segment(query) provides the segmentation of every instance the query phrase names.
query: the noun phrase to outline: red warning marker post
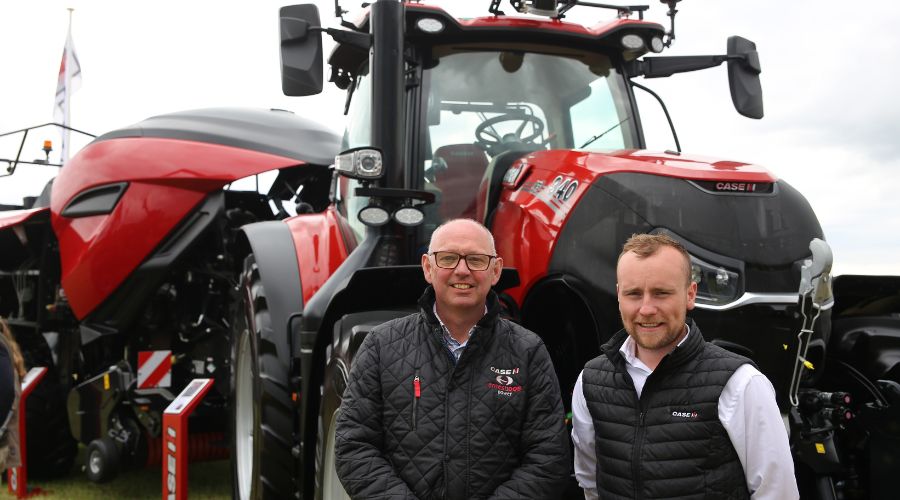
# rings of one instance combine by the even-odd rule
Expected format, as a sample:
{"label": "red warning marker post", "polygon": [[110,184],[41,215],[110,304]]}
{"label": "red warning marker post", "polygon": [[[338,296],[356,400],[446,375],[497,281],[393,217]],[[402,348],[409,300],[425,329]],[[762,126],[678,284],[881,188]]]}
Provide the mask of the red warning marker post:
{"label": "red warning marker post", "polygon": [[162,462],[162,499],[167,500],[183,500],[187,498],[189,452],[188,447],[188,420],[190,415],[214,383],[214,379],[193,379],[165,410],[163,419]]}

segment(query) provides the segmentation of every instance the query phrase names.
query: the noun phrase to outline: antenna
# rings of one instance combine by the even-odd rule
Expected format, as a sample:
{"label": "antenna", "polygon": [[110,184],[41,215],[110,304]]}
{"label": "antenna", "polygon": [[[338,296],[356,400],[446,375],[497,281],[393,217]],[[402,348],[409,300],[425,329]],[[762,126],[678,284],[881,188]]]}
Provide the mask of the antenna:
{"label": "antenna", "polygon": [[675,37],[674,19],[677,13],[676,4],[681,0],[659,0],[663,3],[668,5],[669,9],[667,15],[670,19],[670,30],[665,34],[666,38],[664,42],[664,47],[668,48],[671,44]]}

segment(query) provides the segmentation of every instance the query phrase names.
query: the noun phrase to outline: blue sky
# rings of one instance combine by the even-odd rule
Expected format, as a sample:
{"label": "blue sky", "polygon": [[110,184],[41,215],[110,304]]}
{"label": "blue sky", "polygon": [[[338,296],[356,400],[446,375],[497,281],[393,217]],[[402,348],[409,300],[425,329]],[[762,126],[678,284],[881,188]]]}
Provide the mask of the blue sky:
{"label": "blue sky", "polygon": [[[803,192],[817,213],[835,256],[835,274],[900,274],[900,196],[895,195],[892,181],[900,167],[900,105],[894,97],[898,71],[900,2],[877,0],[858,7],[839,2],[758,0],[751,2],[691,0],[678,3],[675,41],[667,55],[724,53],[727,36],[737,33],[756,42],[760,53],[766,117],[758,121],[740,117],[731,106],[725,67],[644,82],[662,95],[671,111],[685,152],[761,164]],[[211,106],[279,107],[314,117],[333,117],[326,124],[340,130],[343,98],[336,90],[310,99],[281,96],[278,70],[277,11],[286,2],[211,0],[141,2],[102,0],[46,0],[39,2],[1,2],[0,11],[5,26],[0,32],[0,132],[51,121],[57,73],[68,22],[66,7],[75,7],[73,34],[84,77],[72,104],[73,126],[99,134],[160,113]],[[37,177],[53,175],[52,169],[33,168],[31,177],[0,178],[0,203],[14,201],[36,189]],[[466,1],[451,2],[453,10],[479,14],[486,11],[489,1]],[[605,11],[581,8],[569,18],[589,23],[608,15]],[[668,25],[664,6],[653,0],[647,18]],[[333,1],[322,1],[320,11],[324,23],[334,25]],[[26,147],[25,158],[38,156],[40,143]],[[0,140],[0,157],[10,154],[10,143]],[[355,9],[359,2],[342,1],[345,8]],[[58,140],[54,132],[34,137]]]}

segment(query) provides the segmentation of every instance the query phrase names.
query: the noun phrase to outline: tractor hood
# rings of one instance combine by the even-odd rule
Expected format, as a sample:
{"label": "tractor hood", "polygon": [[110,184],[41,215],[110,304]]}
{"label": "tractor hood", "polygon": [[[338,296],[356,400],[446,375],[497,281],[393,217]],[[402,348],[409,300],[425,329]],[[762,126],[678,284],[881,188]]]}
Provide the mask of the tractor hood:
{"label": "tractor hood", "polygon": [[582,166],[595,175],[604,175],[620,172],[633,172],[702,181],[725,181],[751,183],[773,183],[778,180],[771,172],[761,166],[742,162],[722,160],[706,157],[639,150],[621,150],[607,153],[597,153],[573,151],[567,153],[566,163]]}

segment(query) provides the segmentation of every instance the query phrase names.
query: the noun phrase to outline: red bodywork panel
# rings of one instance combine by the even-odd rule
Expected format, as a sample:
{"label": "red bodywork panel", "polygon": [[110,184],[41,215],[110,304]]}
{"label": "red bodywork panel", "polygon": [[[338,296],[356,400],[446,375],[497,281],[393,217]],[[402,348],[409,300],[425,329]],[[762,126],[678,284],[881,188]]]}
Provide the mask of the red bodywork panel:
{"label": "red bodywork panel", "polygon": [[589,186],[601,176],[615,173],[632,172],[694,180],[770,183],[777,180],[768,170],[756,165],[727,161],[710,162],[703,158],[633,150],[625,150],[602,154],[580,151],[552,150],[532,153],[515,162],[511,169],[522,167],[521,179],[516,179],[514,187],[506,185],[502,188],[492,227],[496,239],[497,251],[504,259],[504,266],[518,268],[521,285],[506,291],[521,305],[525,292],[546,274],[558,235],[570,213]]}
{"label": "red bodywork panel", "polygon": [[[66,165],[54,182],[51,206],[51,221],[58,239],[62,271],[61,281],[76,317],[82,319],[101,303],[132,273],[186,215],[210,193],[236,180],[258,173],[303,163],[295,159],[228,146],[180,140],[144,137],[111,139],[90,144]],[[75,218],[64,217],[60,214],[74,196],[90,188],[117,182],[129,182],[128,186],[115,208],[109,214]]]}
{"label": "red bodywork panel", "polygon": [[290,228],[297,253],[304,304],[315,294],[346,258],[349,253],[340,230],[339,217],[333,205],[322,213],[296,216],[285,221]]}
{"label": "red bodywork panel", "polygon": [[0,230],[10,228],[30,219],[38,214],[45,212],[50,209],[46,207],[41,207],[37,208],[6,211],[0,212]]}

